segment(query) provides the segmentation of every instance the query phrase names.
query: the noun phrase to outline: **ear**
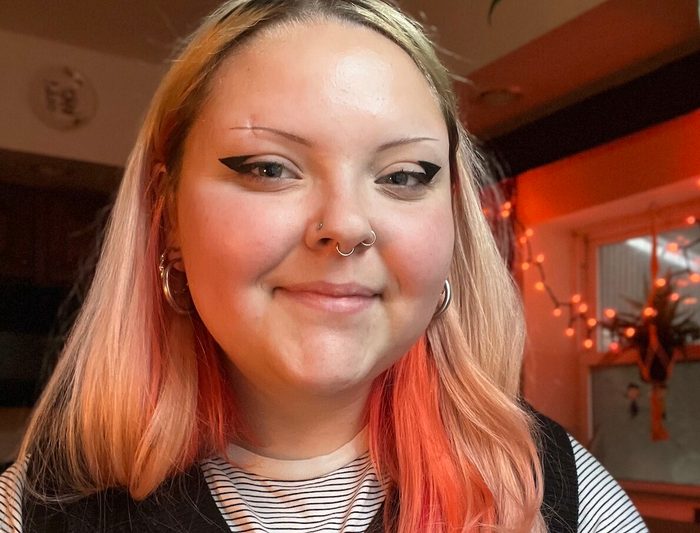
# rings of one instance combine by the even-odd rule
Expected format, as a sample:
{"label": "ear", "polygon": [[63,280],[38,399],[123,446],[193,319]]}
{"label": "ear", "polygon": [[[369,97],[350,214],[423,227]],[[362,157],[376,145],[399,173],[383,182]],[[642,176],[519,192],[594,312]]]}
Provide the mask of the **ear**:
{"label": "ear", "polygon": [[177,200],[172,177],[169,175],[165,163],[154,163],[152,176],[163,202],[161,221],[164,234],[166,247],[171,248],[179,248],[180,239],[179,238],[177,208]]}
{"label": "ear", "polygon": [[179,226],[177,212],[177,198],[174,189],[169,189],[166,193],[164,211],[164,224],[166,239],[166,241],[169,247],[180,248]]}

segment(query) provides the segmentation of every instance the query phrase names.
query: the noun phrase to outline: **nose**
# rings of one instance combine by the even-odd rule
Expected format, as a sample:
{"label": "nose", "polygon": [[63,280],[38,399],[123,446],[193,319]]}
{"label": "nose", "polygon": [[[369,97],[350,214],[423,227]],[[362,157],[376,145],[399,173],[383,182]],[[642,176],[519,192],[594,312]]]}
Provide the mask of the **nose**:
{"label": "nose", "polygon": [[328,250],[345,257],[367,249],[375,243],[377,236],[371,225],[369,207],[360,187],[345,184],[340,186],[328,187],[319,197],[318,201],[319,207],[314,211],[316,216],[309,222],[305,237],[306,245],[313,250]]}

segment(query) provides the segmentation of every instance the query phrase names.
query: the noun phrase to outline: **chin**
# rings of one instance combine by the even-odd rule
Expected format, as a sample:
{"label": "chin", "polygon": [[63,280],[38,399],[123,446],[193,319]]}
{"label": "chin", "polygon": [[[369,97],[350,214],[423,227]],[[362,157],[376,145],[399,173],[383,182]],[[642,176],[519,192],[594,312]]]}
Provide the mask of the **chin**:
{"label": "chin", "polygon": [[305,356],[296,359],[297,364],[286,369],[289,381],[301,390],[327,395],[369,386],[375,377],[391,364],[382,357],[372,354],[368,354],[360,348],[352,349],[346,345],[341,349],[321,348],[307,353],[322,354],[309,357]]}
{"label": "chin", "polygon": [[369,383],[373,379],[374,375],[370,370],[365,371],[359,368],[349,368],[344,365],[340,369],[338,365],[320,365],[314,368],[298,369],[289,374],[289,380],[291,384],[300,390],[321,394],[325,396],[351,390]]}

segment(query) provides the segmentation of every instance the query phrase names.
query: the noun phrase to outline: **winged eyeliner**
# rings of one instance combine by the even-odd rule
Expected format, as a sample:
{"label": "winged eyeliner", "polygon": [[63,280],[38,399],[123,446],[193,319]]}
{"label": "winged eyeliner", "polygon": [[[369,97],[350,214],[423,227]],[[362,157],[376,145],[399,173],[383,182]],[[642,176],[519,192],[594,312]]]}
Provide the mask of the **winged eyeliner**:
{"label": "winged eyeliner", "polygon": [[[239,156],[232,156],[218,159],[222,164],[235,171],[239,172],[243,170],[244,162],[252,157],[252,155],[243,155]],[[430,182],[441,168],[439,165],[426,161],[417,161],[418,165],[425,171],[425,182]]]}
{"label": "winged eyeliner", "polygon": [[440,166],[430,162],[426,161],[418,161],[417,163],[422,167],[425,172],[426,176],[426,181],[432,180],[433,178],[441,168]]}
{"label": "winged eyeliner", "polygon": [[234,156],[222,158],[219,159],[220,162],[229,168],[235,171],[240,172],[242,166],[245,161],[252,157],[252,155],[243,155],[239,156]]}

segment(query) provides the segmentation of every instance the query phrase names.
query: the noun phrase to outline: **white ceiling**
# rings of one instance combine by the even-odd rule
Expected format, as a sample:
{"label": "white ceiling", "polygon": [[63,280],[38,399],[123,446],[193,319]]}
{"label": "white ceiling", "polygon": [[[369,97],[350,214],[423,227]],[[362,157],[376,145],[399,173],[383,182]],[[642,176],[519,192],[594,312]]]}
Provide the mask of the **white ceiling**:
{"label": "white ceiling", "polygon": [[[154,63],[162,62],[168,58],[178,39],[184,38],[196,27],[199,20],[220,3],[216,0],[66,0],[55,1],[36,0],[6,0],[0,3],[0,28]],[[515,49],[599,4],[604,0],[502,0],[495,10],[491,21],[487,20],[491,0],[401,0],[403,7],[431,28],[441,47],[452,57],[456,56],[462,59],[449,61],[456,74],[465,75]]]}
{"label": "white ceiling", "polygon": [[[604,0],[501,0],[489,21],[488,13],[491,0],[401,0],[402,6],[430,29],[441,49],[448,53],[442,54],[452,71],[465,76],[483,66],[488,64],[600,4]],[[454,53],[461,59],[451,58]]]}
{"label": "white ceiling", "polygon": [[[700,29],[698,25],[698,0],[500,0],[489,22],[488,13],[491,0],[399,0],[405,9],[424,22],[439,45],[446,63],[462,82],[456,87],[466,109],[465,118],[470,129],[484,139],[494,137],[607,88],[633,78],[681,56],[700,49]],[[0,29],[26,34],[153,63],[164,63],[175,47],[219,1],[207,0],[0,0]],[[484,92],[514,87],[520,95],[505,105],[490,104],[479,98]]]}

